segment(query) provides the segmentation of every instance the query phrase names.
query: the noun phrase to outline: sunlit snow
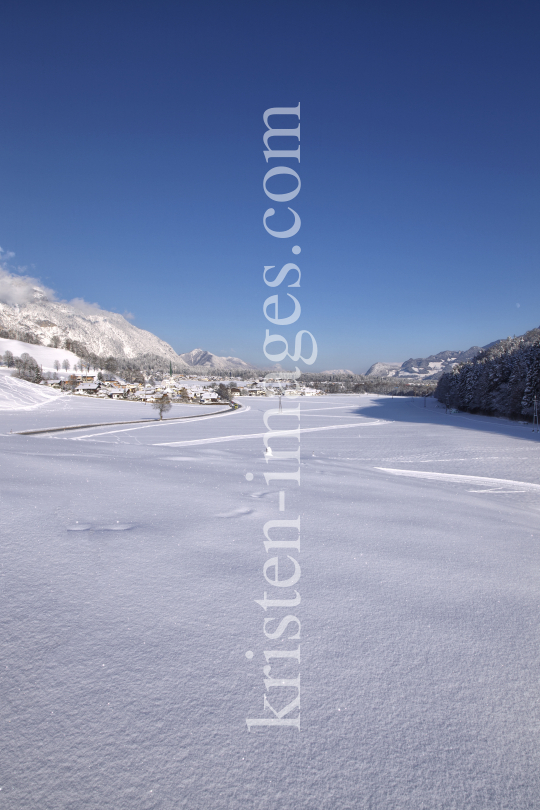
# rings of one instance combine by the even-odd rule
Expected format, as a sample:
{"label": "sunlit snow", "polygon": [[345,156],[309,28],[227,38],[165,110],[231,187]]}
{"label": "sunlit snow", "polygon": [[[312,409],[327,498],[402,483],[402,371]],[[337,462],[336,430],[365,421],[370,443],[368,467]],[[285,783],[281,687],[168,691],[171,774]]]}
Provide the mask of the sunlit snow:
{"label": "sunlit snow", "polygon": [[[7,806],[19,810],[121,810],[208,810],[520,810],[537,807],[540,794],[539,740],[540,436],[530,426],[465,414],[447,414],[431,400],[359,396],[292,399],[283,408],[300,407],[301,487],[286,486],[285,511],[278,511],[278,484],[266,485],[263,474],[279,467],[279,461],[264,458],[263,410],[277,407],[275,399],[242,398],[243,410],[182,422],[157,422],[151,407],[139,403],[84,400],[2,379],[0,421],[2,504],[2,794]],[[301,728],[246,728],[246,718],[263,716],[263,651],[277,648],[261,632],[266,614],[254,600],[263,598],[264,522],[277,518],[292,519],[302,519],[301,577]],[[24,436],[9,431],[126,419],[145,418],[149,423]],[[204,412],[204,406],[174,405],[170,416]],[[27,386],[49,401],[28,402]]]}

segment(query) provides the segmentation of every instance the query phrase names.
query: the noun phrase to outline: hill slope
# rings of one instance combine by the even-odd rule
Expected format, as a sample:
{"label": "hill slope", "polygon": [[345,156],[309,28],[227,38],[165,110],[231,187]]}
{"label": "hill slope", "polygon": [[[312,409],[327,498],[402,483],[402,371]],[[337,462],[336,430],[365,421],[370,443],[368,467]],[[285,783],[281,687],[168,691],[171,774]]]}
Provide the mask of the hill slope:
{"label": "hill slope", "polygon": [[0,373],[0,410],[26,410],[35,408],[47,404],[56,399],[65,395],[56,390],[43,386],[38,386],[33,383],[24,380],[9,376],[8,374]]}

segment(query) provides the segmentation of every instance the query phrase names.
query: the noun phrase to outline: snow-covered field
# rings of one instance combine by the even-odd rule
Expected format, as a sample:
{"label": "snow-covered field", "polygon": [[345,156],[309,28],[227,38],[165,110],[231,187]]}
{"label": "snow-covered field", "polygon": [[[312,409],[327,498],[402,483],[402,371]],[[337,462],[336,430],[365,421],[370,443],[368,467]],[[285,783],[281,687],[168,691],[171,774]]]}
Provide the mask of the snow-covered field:
{"label": "snow-covered field", "polygon": [[[0,431],[5,433],[46,428],[145,419],[153,423],[158,417],[155,409],[148,402],[101,400],[95,398],[63,393],[58,390],[35,384],[0,373]],[[229,406],[188,404],[174,404],[165,418],[192,416],[222,409],[228,412]]]}
{"label": "snow-covered field", "polygon": [[[301,404],[301,486],[265,482],[263,475],[296,463],[265,460],[263,411],[277,405],[277,399],[242,398],[243,410],[184,422],[117,426],[35,436],[9,435],[9,430],[103,421],[128,418],[138,409],[153,417],[147,405],[59,398],[28,411],[0,410],[3,536],[1,601],[2,643],[2,797],[6,807],[22,810],[178,810],[521,810],[539,807],[540,434],[503,420],[448,413],[417,400],[359,395],[284,401],[285,410]],[[264,717],[263,651],[280,647],[262,635],[263,619],[283,615],[283,609],[265,611],[254,601],[273,588],[263,579],[265,521],[302,517],[300,605],[292,610],[302,621],[301,640],[282,643],[283,650],[301,645],[301,728],[246,728],[246,718]],[[285,511],[278,512],[279,488],[286,489]],[[272,676],[281,670],[273,659]]]}
{"label": "snow-covered field", "polygon": [[[15,356],[20,356],[24,353],[28,353],[42,368],[44,372],[55,372],[54,362],[58,361],[61,367],[64,361],[67,359],[72,370],[79,361],[78,356],[72,352],[67,350],[34,344],[30,344],[16,340],[0,338],[0,354],[10,351]],[[68,376],[62,370],[59,376]]]}

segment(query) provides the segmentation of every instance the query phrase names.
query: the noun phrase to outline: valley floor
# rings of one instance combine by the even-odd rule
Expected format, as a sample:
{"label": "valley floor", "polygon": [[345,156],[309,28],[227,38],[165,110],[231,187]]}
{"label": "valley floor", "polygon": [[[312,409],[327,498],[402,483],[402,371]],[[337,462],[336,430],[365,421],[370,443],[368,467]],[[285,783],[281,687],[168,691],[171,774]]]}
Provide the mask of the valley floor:
{"label": "valley floor", "polygon": [[[26,410],[0,409],[2,520],[0,616],[2,627],[0,749],[3,760],[1,794],[6,806],[18,810],[178,810],[526,810],[539,804],[540,436],[528,426],[464,414],[447,414],[431,400],[362,396],[332,396],[283,401],[285,411],[300,405],[301,484],[265,482],[264,473],[297,468],[296,462],[264,458],[264,413],[277,399],[243,398],[243,410],[187,421],[114,426],[35,436],[10,435],[8,431],[121,419],[156,417],[147,405],[58,397]],[[301,592],[302,604],[289,610],[302,620],[301,642],[265,639],[262,620],[285,615],[284,609],[263,609],[254,600],[275,589],[263,578],[265,522],[301,518],[301,580],[279,598]],[[248,732],[245,719],[274,716],[263,708],[265,650],[294,649],[301,643],[301,729],[258,727]],[[202,412],[204,408],[177,405],[170,416]],[[267,699],[280,709],[279,689],[269,690]],[[278,510],[278,489],[285,490],[285,511]],[[272,678],[281,670],[273,658]],[[299,427],[288,416],[286,429]]]}

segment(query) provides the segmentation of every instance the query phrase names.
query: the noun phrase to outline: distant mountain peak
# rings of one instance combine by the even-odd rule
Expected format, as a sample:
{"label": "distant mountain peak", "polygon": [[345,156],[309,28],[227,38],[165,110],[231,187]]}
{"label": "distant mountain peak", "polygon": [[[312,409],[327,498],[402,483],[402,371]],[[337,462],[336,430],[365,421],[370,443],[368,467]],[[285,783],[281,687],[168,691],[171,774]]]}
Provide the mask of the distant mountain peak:
{"label": "distant mountain peak", "polygon": [[249,369],[254,367],[240,359],[235,357],[221,357],[203,349],[198,348],[186,353],[182,354],[178,356],[180,360],[190,367],[195,368],[201,368],[221,370],[237,368]]}

